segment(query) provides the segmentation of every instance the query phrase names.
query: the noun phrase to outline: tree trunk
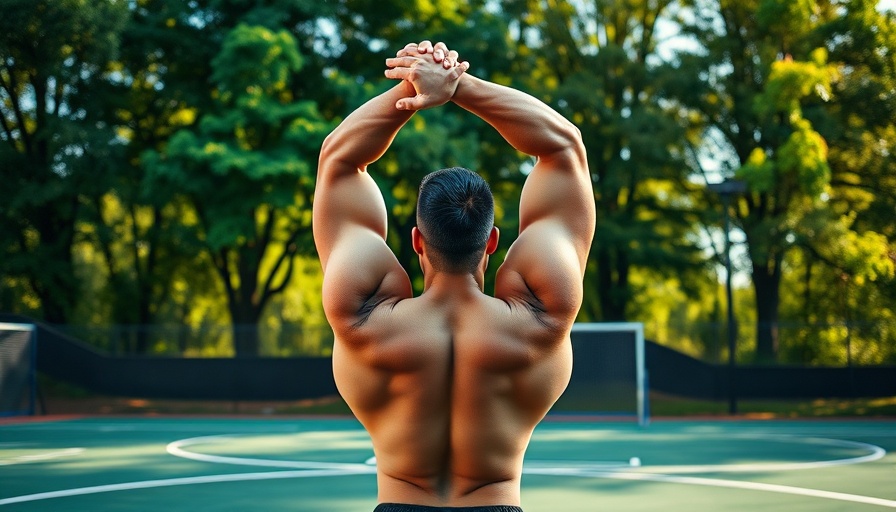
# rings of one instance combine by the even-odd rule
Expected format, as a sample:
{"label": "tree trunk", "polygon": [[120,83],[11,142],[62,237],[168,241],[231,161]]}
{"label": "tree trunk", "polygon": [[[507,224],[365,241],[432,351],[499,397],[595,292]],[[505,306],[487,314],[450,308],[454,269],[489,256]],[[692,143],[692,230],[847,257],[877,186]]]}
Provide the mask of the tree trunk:
{"label": "tree trunk", "polygon": [[235,356],[239,358],[246,357],[258,357],[260,354],[260,339],[258,327],[260,316],[260,309],[255,307],[244,295],[241,288],[237,293],[243,300],[236,304],[229,304],[232,321],[232,333]]}
{"label": "tree trunk", "polygon": [[31,281],[33,289],[40,299],[44,320],[52,324],[66,324],[74,307],[78,291],[78,283],[73,263],[72,248],[74,237],[74,219],[77,208],[77,198],[65,198],[59,200],[59,204],[42,205],[38,207],[34,226],[40,234],[41,246],[39,253],[45,263],[31,269]]}
{"label": "tree trunk", "polygon": [[753,262],[753,281],[755,293],[755,300],[757,316],[756,361],[762,363],[774,362],[777,356],[779,337],[778,326],[779,314],[781,274],[779,257],[775,257],[773,264]]}
{"label": "tree trunk", "polygon": [[598,266],[597,270],[598,278],[598,292],[600,299],[601,321],[624,321],[628,298],[628,282],[629,264],[627,255],[623,250],[612,248],[599,248],[597,252]]}
{"label": "tree trunk", "polygon": [[258,330],[258,324],[263,307],[261,303],[261,293],[258,289],[259,282],[258,275],[258,268],[261,258],[256,252],[254,246],[236,248],[233,252],[237,255],[236,268],[238,285],[229,297],[228,306],[231,315],[233,342],[236,357],[256,357],[260,355],[260,340]]}

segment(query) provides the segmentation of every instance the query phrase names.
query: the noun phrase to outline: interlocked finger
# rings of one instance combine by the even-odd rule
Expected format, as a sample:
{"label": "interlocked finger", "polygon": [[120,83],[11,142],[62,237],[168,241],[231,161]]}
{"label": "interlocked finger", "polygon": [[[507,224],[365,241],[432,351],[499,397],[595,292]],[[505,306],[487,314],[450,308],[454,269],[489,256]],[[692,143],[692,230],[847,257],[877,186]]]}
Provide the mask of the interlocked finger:
{"label": "interlocked finger", "polygon": [[410,67],[418,61],[418,57],[411,55],[404,56],[386,59],[386,65],[391,68],[406,67]]}
{"label": "interlocked finger", "polygon": [[409,79],[411,77],[413,70],[410,68],[401,67],[397,68],[391,69],[386,69],[384,73],[387,78],[401,80]]}
{"label": "interlocked finger", "polygon": [[446,57],[443,61],[443,65],[445,69],[449,69],[457,64],[459,56],[458,51],[452,50],[447,53]]}
{"label": "interlocked finger", "polygon": [[433,51],[440,50],[441,50],[443,55],[447,55],[449,53],[449,49],[445,43],[440,41],[436,43],[433,47]]}
{"label": "interlocked finger", "polygon": [[432,43],[428,39],[420,42],[417,46],[417,51],[421,54],[432,53],[434,50]]}
{"label": "interlocked finger", "polygon": [[455,65],[452,71],[451,74],[452,79],[457,79],[467,71],[470,67],[469,62],[465,61],[461,62],[458,62],[456,66]]}
{"label": "interlocked finger", "polygon": [[408,43],[401,49],[396,53],[396,57],[402,57],[417,53],[418,49],[417,43]]}

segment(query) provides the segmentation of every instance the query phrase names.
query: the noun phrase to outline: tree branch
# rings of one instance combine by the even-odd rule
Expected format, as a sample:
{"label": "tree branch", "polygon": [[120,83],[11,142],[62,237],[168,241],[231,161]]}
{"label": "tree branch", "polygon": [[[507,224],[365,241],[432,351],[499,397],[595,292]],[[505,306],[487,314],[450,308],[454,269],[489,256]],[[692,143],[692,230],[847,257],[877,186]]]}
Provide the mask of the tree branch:
{"label": "tree branch", "polygon": [[217,251],[210,251],[214,265],[223,281],[228,298],[229,304],[233,305],[236,301],[235,292],[230,277],[228,259],[229,261],[229,252],[226,247],[220,249]]}
{"label": "tree branch", "polygon": [[[262,295],[261,304],[264,304],[270,297],[281,292],[287,285],[292,275],[294,264],[294,259],[297,249],[295,242],[303,226],[299,225],[290,235],[287,239],[287,244],[283,251],[278,258],[272,269],[269,273],[263,288]],[[285,260],[287,263],[287,274],[276,287],[273,284],[274,279]]]}
{"label": "tree branch", "polygon": [[[265,291],[264,298],[265,301],[271,297],[282,292],[286,287],[291,279],[292,274],[295,266],[295,250],[285,250],[283,254],[285,256],[290,256],[286,258],[287,266],[286,274],[278,285]],[[269,276],[273,278],[274,274],[273,273]]]}
{"label": "tree branch", "polygon": [[0,125],[2,125],[4,131],[7,137],[8,141],[14,149],[18,149],[16,144],[16,140],[14,138],[12,134],[11,128],[8,123],[5,115],[0,115]]}
{"label": "tree branch", "polygon": [[16,91],[18,84],[12,70],[5,61],[3,64],[8,81],[3,79],[3,74],[0,72],[0,85],[6,90],[10,97],[12,107],[17,123],[26,154],[30,154],[32,150],[30,135],[27,131],[23,113],[21,109],[20,100]]}

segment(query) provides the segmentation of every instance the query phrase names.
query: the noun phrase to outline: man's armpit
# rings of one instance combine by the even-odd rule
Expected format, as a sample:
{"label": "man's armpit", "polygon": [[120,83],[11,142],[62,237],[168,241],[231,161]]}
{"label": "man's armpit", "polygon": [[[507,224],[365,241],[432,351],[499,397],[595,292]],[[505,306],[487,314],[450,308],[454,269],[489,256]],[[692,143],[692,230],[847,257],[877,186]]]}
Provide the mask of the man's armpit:
{"label": "man's armpit", "polygon": [[529,285],[523,276],[519,272],[508,269],[504,275],[499,279],[499,286],[496,290],[496,297],[504,301],[510,308],[513,313],[520,314],[535,319],[541,326],[549,329],[554,328],[556,323],[553,313],[544,302]]}
{"label": "man's armpit", "polygon": [[352,328],[356,329],[361,327],[365,324],[376,309],[392,300],[391,301],[393,305],[397,301],[395,297],[391,297],[380,293],[383,286],[381,282],[380,284],[374,292],[363,301],[356,314],[356,320],[352,324]]}
{"label": "man's armpit", "polygon": [[515,302],[517,303],[518,307],[524,309],[526,313],[539,323],[543,327],[549,329],[553,328],[555,325],[555,321],[550,315],[545,306],[533,293],[531,296],[518,298]]}

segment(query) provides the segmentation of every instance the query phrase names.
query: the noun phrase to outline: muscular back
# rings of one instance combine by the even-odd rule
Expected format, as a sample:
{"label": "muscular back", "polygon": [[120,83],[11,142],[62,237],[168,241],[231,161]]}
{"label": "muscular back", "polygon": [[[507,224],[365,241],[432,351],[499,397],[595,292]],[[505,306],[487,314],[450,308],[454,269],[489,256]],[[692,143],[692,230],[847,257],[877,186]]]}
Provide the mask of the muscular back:
{"label": "muscular back", "polygon": [[461,294],[426,293],[422,296],[380,305],[358,326],[338,331],[333,370],[341,394],[370,433],[378,461],[379,501],[448,506],[495,504],[518,504],[522,459],[532,431],[567,385],[572,363],[567,331],[546,326],[529,307],[489,297],[476,290]]}
{"label": "muscular back", "polygon": [[[334,373],[339,391],[371,435],[378,464],[379,501],[445,506],[519,505],[522,459],[532,431],[568,384],[572,364],[569,331],[582,301],[582,282],[595,224],[594,201],[585,151],[578,129],[547,105],[524,93],[467,75],[459,76],[430,57],[418,48],[389,61],[386,76],[402,82],[356,109],[328,136],[321,149],[313,216],[315,244],[324,270],[323,302],[327,318],[335,332]],[[436,253],[417,229],[412,236],[424,270],[424,294],[413,298],[409,277],[385,242],[387,210],[383,197],[367,170],[385,151],[413,112],[406,109],[434,107],[450,100],[489,123],[515,148],[538,159],[527,178],[520,199],[520,230],[496,276],[494,298],[481,292],[487,261],[497,245],[497,230],[491,231],[480,264],[467,275],[448,273],[428,257]]]}

